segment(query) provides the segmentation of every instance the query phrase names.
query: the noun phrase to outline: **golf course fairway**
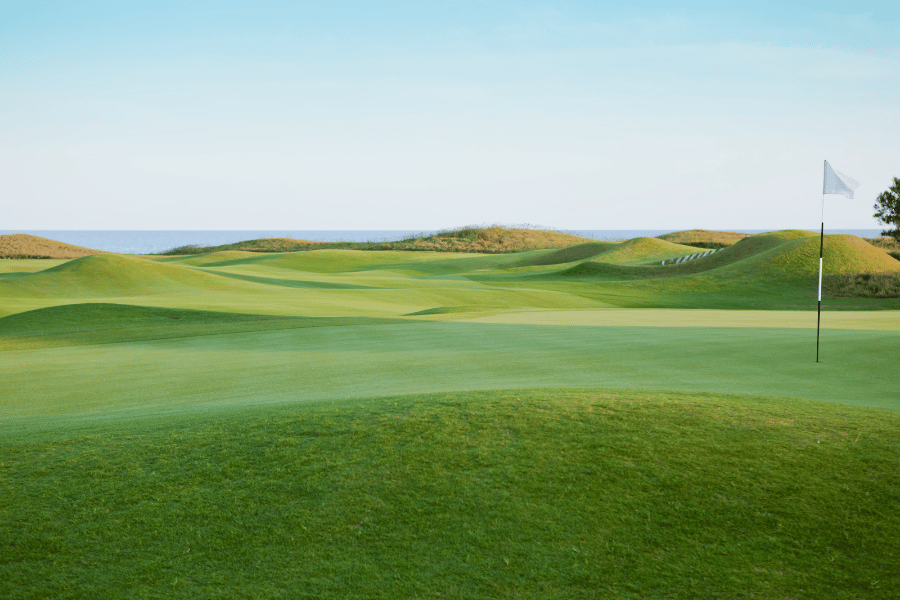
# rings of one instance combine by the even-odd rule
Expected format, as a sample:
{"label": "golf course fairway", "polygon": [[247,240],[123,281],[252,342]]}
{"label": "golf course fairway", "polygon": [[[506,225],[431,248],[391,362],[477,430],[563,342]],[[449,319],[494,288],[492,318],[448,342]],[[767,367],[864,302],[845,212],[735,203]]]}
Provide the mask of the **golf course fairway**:
{"label": "golf course fairway", "polygon": [[[0,598],[895,598],[900,579],[900,299],[875,289],[866,297],[824,297],[817,353],[816,289],[818,236],[789,230],[746,237],[716,252],[649,238],[501,254],[340,250],[256,253],[236,250],[167,258],[94,253],[73,260],[0,260]],[[825,236],[826,277],[900,273],[900,262],[857,237]]]}

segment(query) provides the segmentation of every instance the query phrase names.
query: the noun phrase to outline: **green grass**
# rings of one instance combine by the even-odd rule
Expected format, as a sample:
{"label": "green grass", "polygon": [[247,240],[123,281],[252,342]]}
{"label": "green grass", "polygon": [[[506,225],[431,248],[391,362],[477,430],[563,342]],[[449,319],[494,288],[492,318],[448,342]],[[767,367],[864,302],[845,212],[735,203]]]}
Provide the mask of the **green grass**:
{"label": "green grass", "polygon": [[9,598],[84,597],[125,598],[325,598],[515,598],[891,598],[900,584],[897,500],[900,487],[900,418],[897,413],[774,398],[596,390],[519,390],[379,398],[367,403],[341,401],[263,410],[231,409],[188,418],[161,418],[76,425],[4,440],[0,447],[3,492],[0,496],[0,594]]}
{"label": "green grass", "polygon": [[[399,324],[375,324],[361,320],[314,327],[301,320],[279,326],[268,321],[218,324],[206,335],[146,339],[105,343],[121,333],[97,328],[94,345],[72,346],[72,337],[47,335],[46,348],[35,347],[34,338],[22,340],[6,337],[0,373],[0,417],[9,422],[57,416],[86,418],[111,413],[127,415],[151,411],[162,413],[215,410],[219,407],[296,403],[340,397],[370,398],[384,395],[523,387],[615,387],[771,395],[896,409],[900,407],[894,374],[900,331],[824,329],[821,335],[821,363],[815,363],[815,329],[620,326],[616,327],[578,327],[415,321]],[[70,334],[84,343],[87,334]],[[144,336],[147,330],[136,326],[136,334]],[[19,342],[23,349],[10,349]]]}
{"label": "green grass", "polygon": [[295,253],[228,251],[149,259],[106,254],[69,261],[1,261],[0,266],[0,597],[495,598],[891,598],[899,586],[900,399],[896,375],[900,298],[864,296],[865,272],[893,281],[900,267],[884,250],[851,236],[826,236],[820,363],[815,362],[818,235],[790,230],[747,237],[712,255],[675,266],[660,261],[697,252],[696,248],[650,238],[491,254],[459,251],[479,244],[524,244],[474,230],[440,236],[453,253],[322,249]]}
{"label": "green grass", "polygon": [[16,314],[0,320],[0,350],[24,350],[70,346],[87,346],[125,342],[142,342],[178,338],[189,338],[259,331],[296,329],[312,327],[335,327],[351,325],[397,323],[401,321],[360,317],[304,317],[260,315],[98,303],[89,303],[50,307]]}

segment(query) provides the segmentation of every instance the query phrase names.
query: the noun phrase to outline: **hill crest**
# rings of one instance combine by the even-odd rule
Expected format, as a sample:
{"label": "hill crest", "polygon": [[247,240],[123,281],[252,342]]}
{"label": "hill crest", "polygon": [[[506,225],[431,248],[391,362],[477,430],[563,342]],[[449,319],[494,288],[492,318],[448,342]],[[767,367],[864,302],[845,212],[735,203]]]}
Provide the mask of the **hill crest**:
{"label": "hill crest", "polygon": [[28,234],[7,234],[0,236],[0,259],[69,259],[105,253],[103,251],[87,248]]}

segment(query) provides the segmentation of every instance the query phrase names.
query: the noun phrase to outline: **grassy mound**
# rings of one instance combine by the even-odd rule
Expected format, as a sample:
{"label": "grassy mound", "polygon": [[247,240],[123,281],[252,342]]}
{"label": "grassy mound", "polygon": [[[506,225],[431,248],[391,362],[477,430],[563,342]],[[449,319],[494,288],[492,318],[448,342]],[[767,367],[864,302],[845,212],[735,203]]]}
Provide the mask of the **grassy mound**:
{"label": "grassy mound", "polygon": [[538,266],[562,264],[589,259],[610,251],[619,246],[619,242],[586,242],[588,243],[579,244],[527,259],[521,262],[519,266]]}
{"label": "grassy mound", "polygon": [[357,317],[346,318],[332,317],[321,318],[247,314],[102,303],[82,303],[56,306],[14,314],[0,319],[0,350],[13,349],[17,350],[130,342],[228,334],[243,332],[369,324],[395,323],[400,321]]}
{"label": "grassy mound", "polygon": [[[738,308],[799,310],[815,308],[815,292],[817,287],[819,235],[803,231],[779,231],[751,236],[713,254],[684,263],[661,266],[655,262],[642,262],[641,256],[652,256],[653,249],[641,248],[641,240],[632,240],[635,255],[629,257],[627,242],[622,245],[622,251],[607,252],[593,259],[562,270],[511,274],[508,278],[523,282],[559,282],[557,289],[578,293],[590,298],[624,307]],[[846,281],[825,287],[825,295],[831,300],[827,307],[854,310],[869,308],[897,308],[890,275],[900,272],[900,262],[855,236],[831,235],[825,237],[824,276],[842,276]],[[849,285],[849,279],[865,273],[882,273],[889,278],[864,285]],[[880,301],[875,305],[845,300],[862,298]],[[479,276],[479,281],[504,280],[500,277]],[[829,296],[829,289],[837,292]]]}
{"label": "grassy mound", "polygon": [[628,265],[638,265],[657,264],[666,259],[692,254],[697,252],[696,248],[682,245],[654,238],[639,237],[624,242],[614,249],[604,254],[599,260],[613,264]]}
{"label": "grassy mound", "polygon": [[[883,251],[875,248],[858,237],[849,235],[829,235],[824,237],[823,262],[823,270],[825,274],[845,274],[867,272],[891,272],[900,271],[900,262],[895,261]],[[762,260],[753,265],[758,268],[762,267],[770,269],[774,273],[818,273],[818,262],[820,246],[819,236],[814,235],[806,237],[798,238],[769,252],[758,255]]]}
{"label": "grassy mound", "polygon": [[60,265],[6,282],[0,282],[0,295],[76,298],[80,297],[125,296],[143,294],[160,294],[169,293],[181,288],[222,289],[228,280],[176,264],[167,264],[135,257],[115,254],[98,254],[71,260]]}
{"label": "grassy mound", "polygon": [[104,253],[100,251],[26,234],[11,234],[9,235],[0,235],[0,259],[62,259],[75,258]]}
{"label": "grassy mound", "polygon": [[698,229],[694,229],[661,235],[657,238],[674,243],[679,244],[710,249],[715,249],[727,247],[749,236],[749,234],[731,232],[713,231]]}
{"label": "grassy mound", "polygon": [[250,254],[243,257],[211,263],[206,266],[224,267],[242,265],[254,265],[315,273],[331,273],[354,272],[403,265],[422,260],[432,260],[430,256],[410,254],[397,251],[359,251],[335,249],[323,249],[303,252],[260,254]]}
{"label": "grassy mound", "polygon": [[219,251],[193,255],[169,257],[158,259],[159,262],[176,262],[179,264],[195,266],[215,266],[222,263],[232,263],[240,260],[257,256],[255,252],[240,250],[233,250],[229,251]]}
{"label": "grassy mound", "polygon": [[78,426],[45,433],[30,431],[0,438],[3,492],[0,496],[0,595],[7,597],[194,597],[393,598],[433,597],[438,591],[454,598],[683,598],[893,598],[900,584],[900,516],[895,509],[900,475],[897,447],[900,419],[896,413],[773,398],[603,391],[543,390],[469,393],[384,398],[368,404],[337,402],[267,410],[220,412],[196,418]]}

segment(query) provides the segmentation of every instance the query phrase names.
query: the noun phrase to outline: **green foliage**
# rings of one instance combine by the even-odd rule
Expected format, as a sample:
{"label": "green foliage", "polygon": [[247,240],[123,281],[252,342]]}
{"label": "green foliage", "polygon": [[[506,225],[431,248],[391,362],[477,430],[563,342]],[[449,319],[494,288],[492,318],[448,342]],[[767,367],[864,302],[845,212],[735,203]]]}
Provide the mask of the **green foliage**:
{"label": "green foliage", "polygon": [[876,212],[874,216],[886,225],[894,227],[882,232],[882,235],[889,236],[900,242],[900,178],[893,178],[893,179],[893,185],[887,190],[879,195],[874,206]]}

